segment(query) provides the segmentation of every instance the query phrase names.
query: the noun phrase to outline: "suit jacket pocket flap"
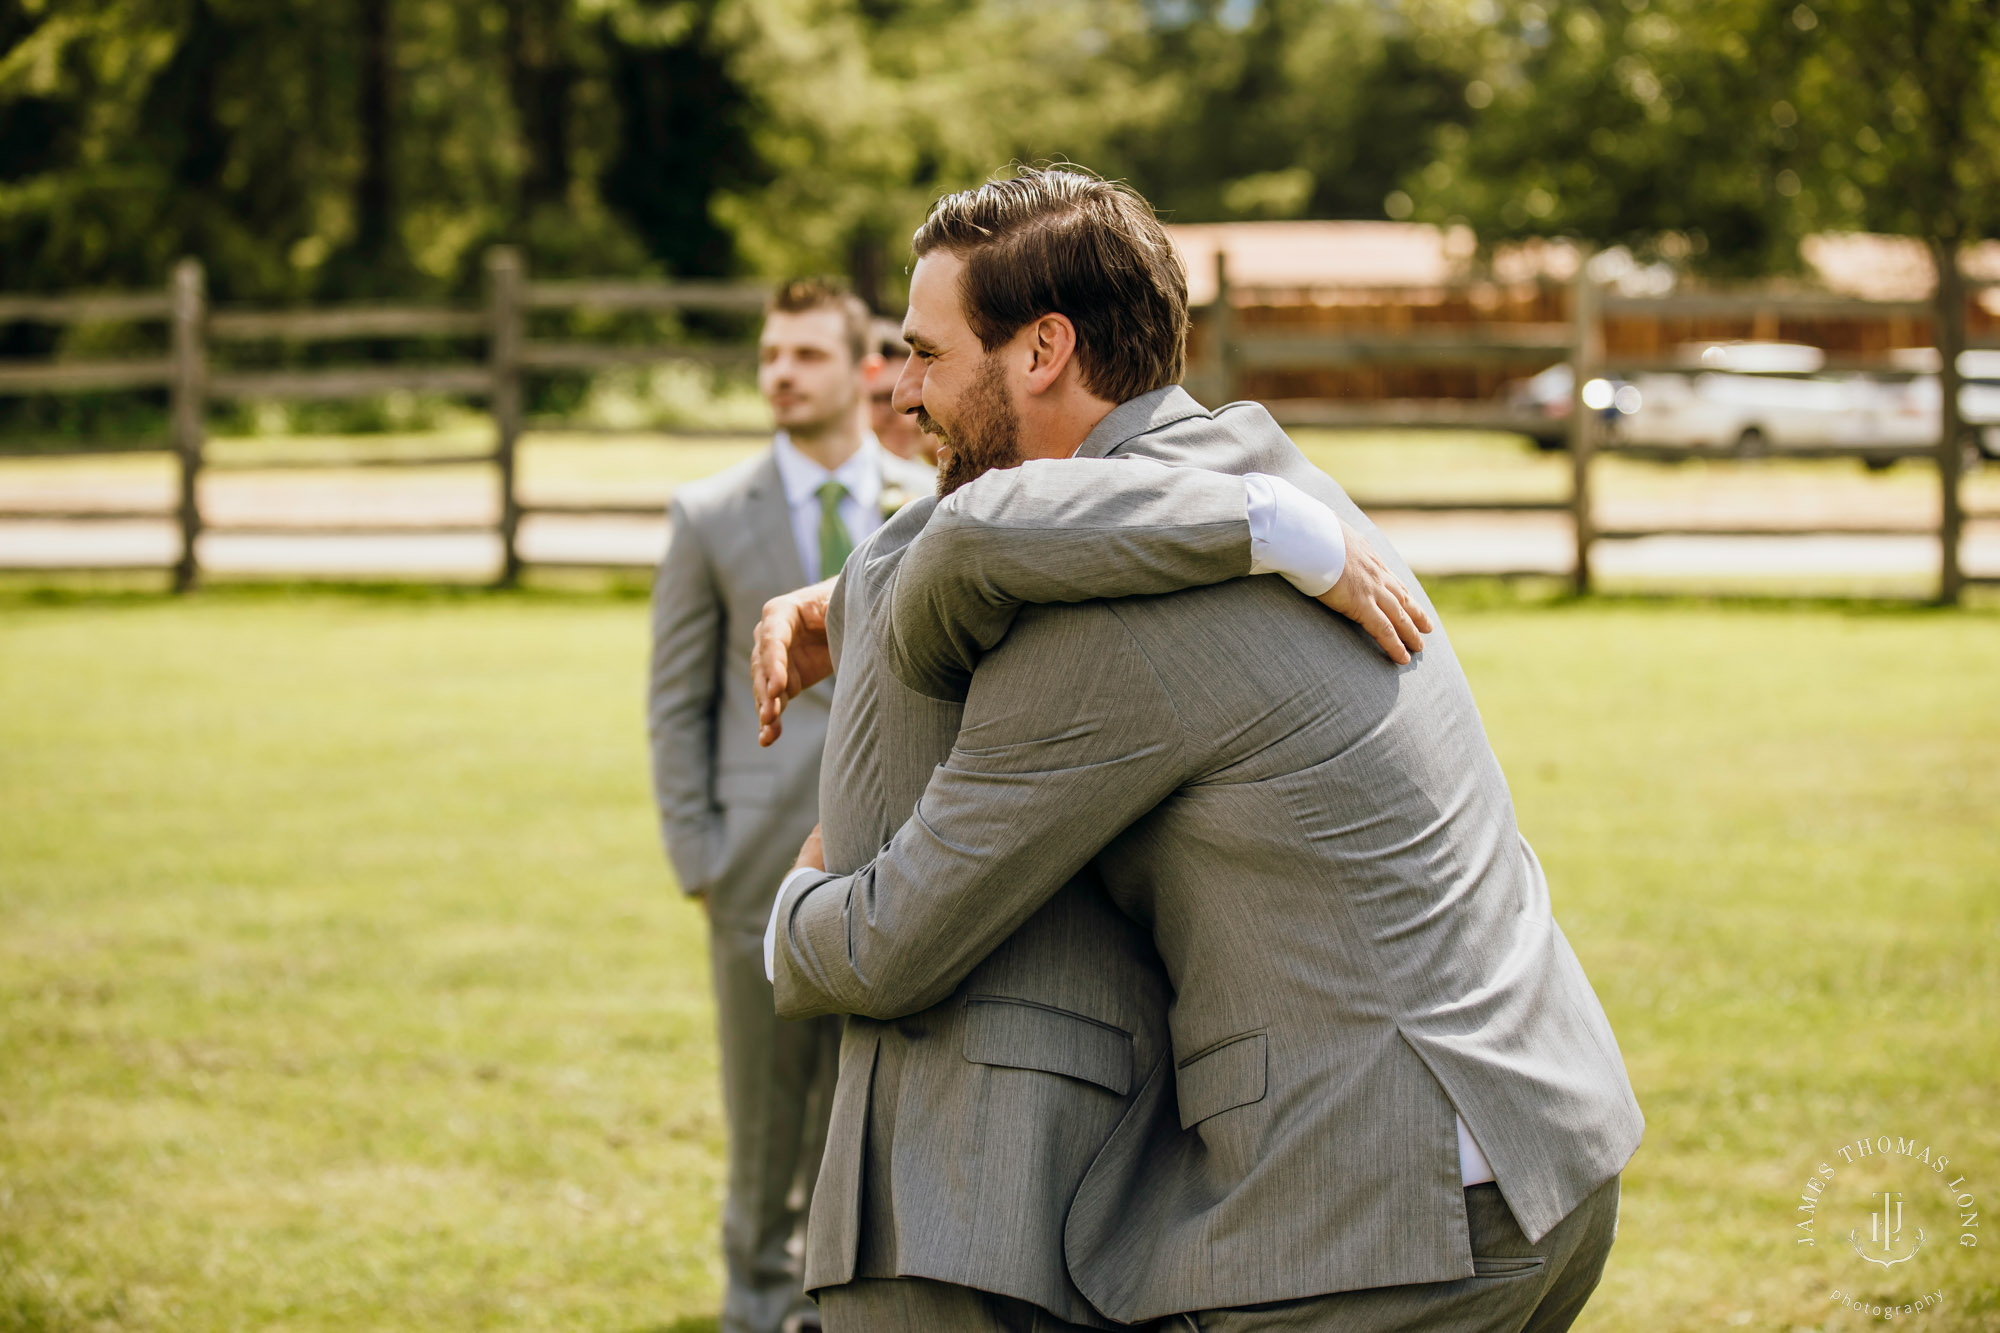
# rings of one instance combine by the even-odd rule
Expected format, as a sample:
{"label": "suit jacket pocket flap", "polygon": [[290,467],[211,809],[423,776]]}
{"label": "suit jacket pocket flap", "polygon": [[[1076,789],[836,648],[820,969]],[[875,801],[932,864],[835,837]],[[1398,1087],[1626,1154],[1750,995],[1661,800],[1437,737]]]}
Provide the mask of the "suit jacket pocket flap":
{"label": "suit jacket pocket flap", "polygon": [[1181,1063],[1175,1072],[1181,1124],[1183,1130],[1226,1110],[1260,1101],[1267,1091],[1267,1039],[1264,1033],[1252,1033],[1228,1039]]}
{"label": "suit jacket pocket flap", "polygon": [[1122,1096],[1130,1090],[1134,1049],[1131,1036],[1117,1028],[1065,1010],[1001,997],[968,997],[965,1016],[964,1058],[980,1064],[1042,1071],[1087,1081]]}

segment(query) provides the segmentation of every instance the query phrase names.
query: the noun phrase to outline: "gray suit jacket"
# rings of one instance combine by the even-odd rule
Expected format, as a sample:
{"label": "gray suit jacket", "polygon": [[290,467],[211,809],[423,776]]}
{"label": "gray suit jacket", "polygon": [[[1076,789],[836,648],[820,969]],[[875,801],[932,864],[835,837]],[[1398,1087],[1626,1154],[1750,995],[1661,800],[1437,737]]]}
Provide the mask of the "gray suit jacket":
{"label": "gray suit jacket", "polygon": [[[1552,916],[1543,872],[1517,830],[1509,794],[1446,633],[1405,668],[1386,662],[1358,631],[1268,577],[1122,602],[1018,608],[1019,579],[1004,589],[988,570],[1003,545],[1088,557],[1123,498],[1079,472],[1067,497],[1051,505],[1024,477],[995,473],[945,503],[902,561],[880,637],[901,686],[944,701],[966,697],[960,737],[909,820],[877,858],[854,874],[802,881],[780,907],[779,996],[884,1012],[934,993],[1082,867],[1096,865],[1119,904],[1151,928],[1173,983],[1172,1052],[1079,1190],[1065,1236],[1072,1278],[1101,1311],[1119,1320],[1472,1275],[1453,1111],[1470,1124],[1522,1229],[1538,1238],[1625,1164],[1643,1124],[1603,1010]],[[1132,455],[1282,476],[1337,508],[1414,588],[1414,577],[1334,483],[1310,467],[1260,407],[1238,404],[1212,414],[1172,389],[1123,404],[1087,440],[1079,456]],[[1163,482],[1151,519],[1201,550],[1241,503],[1240,488],[1211,509]],[[1081,465],[1056,461],[1016,470],[1053,478]]]}
{"label": "gray suit jacket", "polygon": [[[651,665],[648,712],[655,796],[662,835],[683,892],[706,896],[716,925],[761,932],[777,886],[818,818],[817,781],[833,687],[822,683],[788,706],[783,736],[773,747],[761,748],[749,670],[753,632],[765,602],[805,584],[775,457],[769,452],[677,490],[669,510],[670,540],[653,588]],[[905,489],[930,490],[925,470],[884,454],[883,475]]]}
{"label": "gray suit jacket", "polygon": [[[814,1290],[865,1276],[917,1275],[1029,1300],[1075,1323],[1105,1324],[1068,1279],[1062,1235],[1075,1191],[1166,1051],[1164,976],[1146,933],[1113,907],[1095,875],[1085,871],[1051,891],[952,985],[889,1016],[857,1005],[845,1031],[828,1140],[809,1218],[804,1284]],[[869,861],[910,812],[959,732],[961,706],[920,695],[901,685],[880,660],[875,623],[906,542],[921,528],[935,500],[911,504],[856,550],[839,582],[828,618],[838,680],[821,784],[826,864],[850,870]],[[871,1201],[866,1214],[894,1234],[869,1240],[870,1252],[894,1251],[896,1274],[861,1274],[864,1179],[889,1180],[889,1198]],[[780,984],[777,1011],[794,1019],[829,1010],[793,1002]],[[1238,514],[1236,541],[1247,550],[1248,526]]]}

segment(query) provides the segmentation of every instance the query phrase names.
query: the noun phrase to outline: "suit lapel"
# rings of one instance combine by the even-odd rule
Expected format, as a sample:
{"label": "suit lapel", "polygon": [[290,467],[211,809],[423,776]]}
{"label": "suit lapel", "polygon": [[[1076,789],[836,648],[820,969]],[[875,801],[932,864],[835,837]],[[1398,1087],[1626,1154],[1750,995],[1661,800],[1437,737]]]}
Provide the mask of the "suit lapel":
{"label": "suit lapel", "polygon": [[789,507],[773,450],[767,452],[746,495],[746,527],[750,542],[774,582],[789,590],[805,586],[807,580],[792,527]]}

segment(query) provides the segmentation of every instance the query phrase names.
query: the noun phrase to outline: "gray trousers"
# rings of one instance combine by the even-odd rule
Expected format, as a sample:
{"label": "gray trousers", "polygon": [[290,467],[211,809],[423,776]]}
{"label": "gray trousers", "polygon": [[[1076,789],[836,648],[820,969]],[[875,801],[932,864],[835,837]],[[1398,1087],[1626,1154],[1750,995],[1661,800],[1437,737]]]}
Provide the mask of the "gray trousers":
{"label": "gray trousers", "polygon": [[[1102,1333],[1096,1328],[1065,1321],[1030,1302],[924,1278],[863,1278],[818,1292],[825,1333]],[[1163,1325],[1117,1326],[1152,1333]]]}
{"label": "gray trousers", "polygon": [[[1536,1244],[1528,1243],[1494,1185],[1473,1186],[1465,1191],[1476,1276],[1451,1282],[1376,1288],[1241,1308],[1180,1315],[1137,1327],[1151,1333],[1506,1333],[1561,1333],[1572,1325],[1598,1283],[1616,1229],[1619,1183],[1616,1178],[1597,1190]],[[1088,1326],[1066,1322],[1027,1302],[922,1278],[862,1279],[818,1292],[826,1333],[1084,1333]]]}
{"label": "gray trousers", "polygon": [[793,1023],[775,1017],[773,990],[764,973],[761,924],[754,929],[711,923],[710,955],[717,1006],[724,1108],[727,1124],[727,1189],[721,1230],[726,1279],[720,1333],[777,1333],[790,1317],[812,1311],[801,1287],[802,1225],[826,1141],[842,1022],[835,1016]]}
{"label": "gray trousers", "polygon": [[1471,1186],[1465,1192],[1475,1276],[1450,1282],[1365,1289],[1291,1301],[1178,1316],[1162,1325],[1170,1333],[1431,1333],[1561,1333],[1572,1325],[1597,1285],[1616,1231],[1620,1182],[1615,1177],[1592,1194],[1537,1243],[1529,1244],[1494,1184]]}

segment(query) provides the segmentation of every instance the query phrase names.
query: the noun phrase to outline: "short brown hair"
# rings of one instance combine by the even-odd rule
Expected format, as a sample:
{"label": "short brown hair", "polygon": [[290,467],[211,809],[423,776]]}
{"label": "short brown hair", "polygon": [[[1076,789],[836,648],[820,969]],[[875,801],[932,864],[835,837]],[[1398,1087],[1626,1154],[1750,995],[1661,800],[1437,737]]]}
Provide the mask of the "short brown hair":
{"label": "short brown hair", "polygon": [[858,364],[869,350],[871,315],[865,303],[838,280],[821,277],[803,277],[785,281],[778,286],[765,306],[766,317],[775,312],[800,313],[822,309],[832,309],[842,317],[843,332],[853,360]]}
{"label": "short brown hair", "polygon": [[1064,314],[1077,329],[1077,359],[1085,389],[1117,403],[1180,381],[1184,371],[1188,307],[1186,276],[1179,258],[1150,205],[1133,190],[1072,167],[1019,169],[1018,174],[941,198],[912,238],[917,257],[942,248],[965,262],[959,295],[968,321],[986,351],[992,352],[1027,324],[1049,313]]}

